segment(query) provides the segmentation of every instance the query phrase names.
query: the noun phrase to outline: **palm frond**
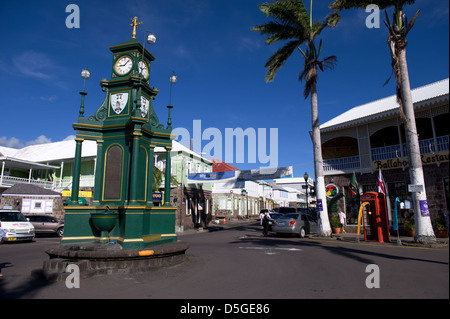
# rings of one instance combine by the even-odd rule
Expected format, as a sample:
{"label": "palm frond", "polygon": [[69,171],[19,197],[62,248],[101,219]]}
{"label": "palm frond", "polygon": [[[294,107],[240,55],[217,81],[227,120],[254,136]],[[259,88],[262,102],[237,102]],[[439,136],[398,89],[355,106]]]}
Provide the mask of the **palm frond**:
{"label": "palm frond", "polygon": [[[336,58],[330,57],[321,61],[317,61],[322,51],[322,40],[320,42],[318,51],[314,44],[314,40],[322,31],[326,26],[334,26],[340,21],[340,16],[336,11],[326,16],[322,22],[311,23],[311,18],[302,0],[279,0],[272,3],[265,3],[258,6],[261,11],[268,17],[274,20],[252,28],[251,29],[267,36],[265,42],[269,45],[279,41],[289,41],[271,56],[265,66],[267,68],[266,79],[267,82],[272,82],[277,72],[285,63],[292,53],[296,48],[300,51],[305,61],[305,66],[303,71],[300,75],[300,81],[305,80],[306,84],[305,94],[309,95],[310,89],[309,79],[317,78],[317,67],[324,71],[333,68]],[[304,52],[300,47],[304,42],[308,45]]]}
{"label": "palm frond", "polygon": [[284,25],[276,21],[271,21],[263,25],[252,27],[251,30],[256,31],[263,35],[267,35],[268,36],[265,42],[269,45],[279,41],[283,41],[298,37],[299,35],[299,30],[292,26],[288,25]]}
{"label": "palm frond", "polygon": [[416,21],[421,10],[419,9],[413,18],[410,22],[408,25],[407,23],[407,27],[405,31],[405,36],[407,36],[407,35],[410,31],[414,25]]}
{"label": "palm frond", "polygon": [[336,56],[330,56],[326,58],[321,62],[323,66],[323,72],[327,70],[328,70],[332,71],[336,65],[338,60]]}
{"label": "palm frond", "polygon": [[287,60],[292,54],[295,49],[301,45],[301,42],[298,40],[294,40],[289,42],[284,46],[274,53],[268,61],[265,66],[268,70],[266,76],[266,82],[272,82],[278,70],[284,65]]}

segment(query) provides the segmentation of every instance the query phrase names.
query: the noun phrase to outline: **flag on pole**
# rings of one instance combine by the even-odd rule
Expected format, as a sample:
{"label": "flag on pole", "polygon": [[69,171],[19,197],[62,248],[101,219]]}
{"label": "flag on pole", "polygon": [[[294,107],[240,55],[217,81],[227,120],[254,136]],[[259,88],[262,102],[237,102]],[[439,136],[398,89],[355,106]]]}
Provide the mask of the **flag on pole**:
{"label": "flag on pole", "polygon": [[382,194],[386,195],[386,192],[383,178],[382,173],[380,168],[379,171],[379,172],[377,184],[377,189],[378,193],[382,193]]}
{"label": "flag on pole", "polygon": [[359,193],[358,187],[356,179],[356,176],[354,172],[353,174],[350,182],[349,189],[349,194],[351,198],[352,198],[358,195]]}

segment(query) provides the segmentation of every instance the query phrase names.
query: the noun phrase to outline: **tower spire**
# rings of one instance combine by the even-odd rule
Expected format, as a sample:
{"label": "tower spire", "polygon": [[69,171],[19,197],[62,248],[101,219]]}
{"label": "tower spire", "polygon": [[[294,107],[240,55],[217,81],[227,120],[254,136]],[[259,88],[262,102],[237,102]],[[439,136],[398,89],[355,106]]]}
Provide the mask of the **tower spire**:
{"label": "tower spire", "polygon": [[133,27],[133,29],[132,38],[136,38],[136,33],[137,27],[143,23],[144,22],[140,22],[138,23],[137,21],[138,19],[136,15],[133,19],[132,17],[132,24],[129,25]]}

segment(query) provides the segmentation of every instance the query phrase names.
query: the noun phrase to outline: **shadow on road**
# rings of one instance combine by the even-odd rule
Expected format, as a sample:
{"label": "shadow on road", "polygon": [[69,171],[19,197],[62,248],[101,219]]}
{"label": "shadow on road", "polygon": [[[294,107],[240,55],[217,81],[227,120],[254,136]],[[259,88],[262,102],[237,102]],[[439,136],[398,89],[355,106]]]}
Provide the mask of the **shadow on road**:
{"label": "shadow on road", "polygon": [[[0,279],[0,299],[8,299],[33,298],[36,292],[45,287],[51,284],[51,283],[33,279],[31,276],[23,283],[17,284],[14,280],[16,276],[9,277],[4,274]],[[0,263],[0,273],[2,273],[2,269],[7,268],[14,267],[13,263],[7,262],[3,263]]]}
{"label": "shadow on road", "polygon": [[367,246],[361,246],[361,248],[357,248],[359,244],[353,243],[346,243],[353,246],[355,248],[346,247],[339,245],[335,246],[336,242],[330,242],[334,245],[326,245],[331,241],[322,241],[319,239],[312,240],[308,238],[303,238],[287,237],[283,238],[277,237],[273,232],[266,237],[262,236],[262,230],[255,225],[236,227],[235,230],[246,232],[245,236],[236,237],[236,240],[230,242],[230,244],[237,244],[241,245],[245,243],[257,246],[271,248],[285,247],[287,245],[297,248],[304,247],[315,247],[319,249],[323,249],[334,254],[344,257],[366,264],[376,263],[369,257],[376,257],[401,261],[414,261],[446,265],[450,263],[445,262],[412,257],[409,257],[367,250]]}

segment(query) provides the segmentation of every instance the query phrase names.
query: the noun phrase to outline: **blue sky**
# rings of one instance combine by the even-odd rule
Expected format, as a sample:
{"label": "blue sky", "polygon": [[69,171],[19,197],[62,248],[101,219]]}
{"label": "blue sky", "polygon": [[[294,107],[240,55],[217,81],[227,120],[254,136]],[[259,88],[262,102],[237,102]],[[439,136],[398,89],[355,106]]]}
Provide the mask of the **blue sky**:
{"label": "blue sky", "polygon": [[[255,128],[278,129],[278,166],[294,166],[294,174],[301,177],[306,170],[313,176],[312,144],[308,132],[311,128],[310,101],[303,98],[303,83],[298,82],[298,75],[303,66],[301,56],[297,51],[278,73],[273,83],[265,83],[266,60],[282,45],[265,45],[263,36],[249,29],[253,26],[264,23],[266,19],[256,6],[264,0],[177,0],[105,1],[63,0],[35,1],[24,0],[12,1],[0,0],[0,87],[2,88],[0,146],[19,147],[37,143],[60,141],[75,133],[71,124],[77,121],[82,86],[81,71],[87,64],[92,76],[87,82],[86,115],[93,115],[105,97],[99,85],[102,78],[111,79],[112,55],[108,48],[131,38],[131,18],[135,16],[145,23],[138,28],[138,40],[142,42],[146,30],[154,32],[158,39],[157,44],[148,48],[156,58],[151,69],[151,85],[161,90],[154,105],[161,122],[166,123],[169,98],[169,77],[174,70],[179,80],[172,90],[173,127],[184,127],[193,134],[193,120],[202,120],[202,130],[211,127],[219,129],[224,136],[226,128]],[[325,30],[320,37],[324,41],[323,56],[337,55],[338,63],[334,71],[320,74],[318,85],[320,122],[325,122],[353,107],[395,94],[395,82],[382,86],[391,73],[389,51],[386,43],[387,31],[382,22],[381,29],[367,29],[364,24],[368,14],[361,10],[343,12],[341,23],[336,28]],[[418,9],[423,10],[408,38],[407,56],[412,88],[447,78],[449,70],[449,5],[447,0],[417,0],[414,6],[406,6],[406,14],[411,18]],[[80,7],[80,29],[68,29],[65,24],[68,14],[64,10],[72,2]],[[328,0],[314,0],[314,19],[322,19],[328,12]],[[230,163],[242,169],[260,168],[264,163],[248,163],[248,154],[245,154],[245,163]],[[203,141],[202,148],[209,142]]]}

